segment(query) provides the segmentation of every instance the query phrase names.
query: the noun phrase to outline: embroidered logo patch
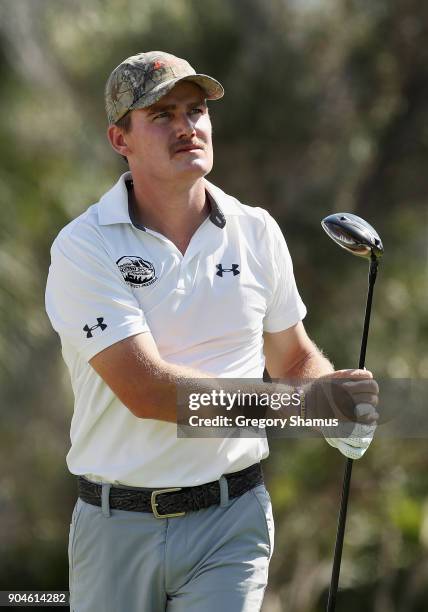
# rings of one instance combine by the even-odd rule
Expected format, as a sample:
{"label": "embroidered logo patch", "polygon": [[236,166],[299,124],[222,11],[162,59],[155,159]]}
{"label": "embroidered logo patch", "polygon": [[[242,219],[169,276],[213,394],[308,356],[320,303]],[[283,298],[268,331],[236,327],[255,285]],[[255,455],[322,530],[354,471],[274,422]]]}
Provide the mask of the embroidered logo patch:
{"label": "embroidered logo patch", "polygon": [[133,287],[137,287],[148,286],[154,283],[157,279],[154,266],[152,263],[137,256],[123,256],[116,262],[123,277],[127,284]]}

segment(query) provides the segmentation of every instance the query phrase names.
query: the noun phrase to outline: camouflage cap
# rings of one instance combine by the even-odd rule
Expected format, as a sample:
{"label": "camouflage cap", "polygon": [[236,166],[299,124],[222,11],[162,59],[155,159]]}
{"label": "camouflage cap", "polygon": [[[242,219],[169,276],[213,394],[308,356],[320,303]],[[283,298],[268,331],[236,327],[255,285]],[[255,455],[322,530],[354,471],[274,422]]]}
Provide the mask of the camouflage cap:
{"label": "camouflage cap", "polygon": [[211,77],[203,74],[197,74],[187,61],[171,54],[159,51],[153,51],[137,54],[126,59],[114,69],[107,81],[105,89],[105,101],[108,120],[111,125],[120,119],[130,110],[148,107],[156,102],[165,95],[180,81],[190,81],[195,83],[203,89],[207,99],[213,100],[221,98],[224,94],[224,90],[221,84]]}

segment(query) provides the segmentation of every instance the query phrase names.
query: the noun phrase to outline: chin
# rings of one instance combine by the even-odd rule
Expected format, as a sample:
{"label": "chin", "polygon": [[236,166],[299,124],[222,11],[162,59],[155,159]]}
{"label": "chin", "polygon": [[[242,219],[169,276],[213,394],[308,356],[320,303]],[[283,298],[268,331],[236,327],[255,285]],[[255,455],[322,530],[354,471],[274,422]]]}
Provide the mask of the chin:
{"label": "chin", "polygon": [[206,175],[210,172],[212,168],[212,164],[202,163],[194,163],[184,168],[183,168],[181,173],[179,174],[193,176],[196,178],[202,177]]}

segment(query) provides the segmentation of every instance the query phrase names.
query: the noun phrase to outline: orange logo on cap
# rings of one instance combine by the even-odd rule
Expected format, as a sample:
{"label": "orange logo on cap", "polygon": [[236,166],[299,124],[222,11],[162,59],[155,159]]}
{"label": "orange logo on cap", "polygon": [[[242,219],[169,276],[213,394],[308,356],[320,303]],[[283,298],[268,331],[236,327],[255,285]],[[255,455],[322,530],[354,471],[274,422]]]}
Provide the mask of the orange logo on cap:
{"label": "orange logo on cap", "polygon": [[157,70],[165,66],[164,62],[157,60],[153,65],[153,70]]}

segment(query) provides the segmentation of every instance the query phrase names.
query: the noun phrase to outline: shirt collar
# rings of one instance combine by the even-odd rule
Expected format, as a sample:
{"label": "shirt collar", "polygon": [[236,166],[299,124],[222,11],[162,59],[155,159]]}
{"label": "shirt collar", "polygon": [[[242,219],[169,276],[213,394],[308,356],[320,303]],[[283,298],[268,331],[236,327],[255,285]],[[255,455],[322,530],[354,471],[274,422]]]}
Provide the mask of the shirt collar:
{"label": "shirt collar", "polygon": [[[110,225],[124,223],[133,224],[131,217],[129,208],[127,182],[132,181],[132,176],[130,171],[123,174],[112,188],[102,196],[98,204],[98,219],[100,225]],[[212,223],[216,226],[221,229],[225,228],[227,216],[232,215],[241,214],[235,199],[227,195],[220,189],[205,179],[204,180],[205,188],[210,204],[211,209],[209,217]],[[135,225],[140,229],[145,230],[144,226],[140,225]]]}
{"label": "shirt collar", "polygon": [[100,225],[110,225],[122,223],[132,224],[129,213],[128,206],[128,193],[126,185],[126,181],[132,179],[131,172],[128,171],[122,175],[114,186],[102,196],[98,204],[98,219]]}

